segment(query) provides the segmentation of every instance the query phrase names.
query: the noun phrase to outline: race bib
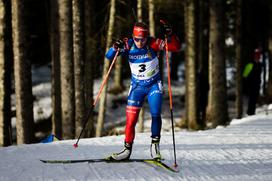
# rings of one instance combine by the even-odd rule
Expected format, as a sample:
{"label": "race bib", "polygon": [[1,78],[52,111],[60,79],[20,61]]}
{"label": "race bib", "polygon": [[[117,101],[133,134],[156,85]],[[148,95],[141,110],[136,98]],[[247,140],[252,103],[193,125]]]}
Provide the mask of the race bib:
{"label": "race bib", "polygon": [[133,77],[139,80],[146,80],[151,78],[156,75],[159,71],[159,66],[158,59],[156,56],[155,58],[148,62],[136,63],[130,63],[131,72]]}

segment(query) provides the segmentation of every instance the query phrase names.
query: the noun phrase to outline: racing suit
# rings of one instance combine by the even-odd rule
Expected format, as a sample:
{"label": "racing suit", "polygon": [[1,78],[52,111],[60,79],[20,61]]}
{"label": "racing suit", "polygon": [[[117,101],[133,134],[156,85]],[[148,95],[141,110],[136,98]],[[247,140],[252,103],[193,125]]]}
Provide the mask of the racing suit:
{"label": "racing suit", "polygon": [[[158,51],[164,50],[165,46],[165,41],[162,39],[150,37],[147,37],[147,41],[144,47],[139,49],[134,43],[134,39],[126,39],[124,49],[120,50],[119,54],[126,57],[129,63],[131,72],[131,83],[129,91],[128,96],[126,111],[125,143],[132,144],[135,136],[135,128],[140,110],[143,104],[144,99],[147,95],[151,115],[152,119],[151,128],[151,138],[160,138],[161,127],[162,123],[161,114],[163,93],[163,89],[161,79],[159,68],[159,61],[157,55]],[[179,51],[181,46],[180,47],[180,42],[176,35],[172,34],[168,39],[168,50],[174,52]],[[113,47],[111,47],[106,54],[106,56],[109,60],[113,59],[115,55],[117,50]]]}

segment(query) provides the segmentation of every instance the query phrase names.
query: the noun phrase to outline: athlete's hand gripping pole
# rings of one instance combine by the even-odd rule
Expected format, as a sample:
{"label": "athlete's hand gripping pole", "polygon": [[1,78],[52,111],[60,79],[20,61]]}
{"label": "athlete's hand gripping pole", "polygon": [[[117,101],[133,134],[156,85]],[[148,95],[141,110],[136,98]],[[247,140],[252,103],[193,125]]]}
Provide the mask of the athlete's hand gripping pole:
{"label": "athlete's hand gripping pole", "polygon": [[[174,167],[175,167],[179,166],[177,165],[176,156],[175,140],[174,125],[173,116],[173,112],[172,95],[171,81],[170,70],[169,57],[168,52],[169,54],[168,47],[168,43],[167,38],[168,40],[168,36],[165,32],[165,43],[166,59],[167,66],[168,80],[168,85],[169,99],[170,109],[171,117],[172,133],[173,142],[174,154]],[[162,20],[160,20],[160,24],[161,22],[164,26],[165,25],[167,24]]]}
{"label": "athlete's hand gripping pole", "polygon": [[[117,59],[117,57],[119,53],[120,49],[117,49],[117,51],[114,57],[107,73],[100,87],[98,94],[95,99],[93,103],[92,108],[94,108],[99,99],[100,96],[105,84],[106,84],[107,81],[110,73]],[[83,132],[84,132],[86,125],[89,119],[89,117],[93,109],[89,109],[89,110],[86,117],[85,118],[83,127],[79,136],[76,143],[73,145],[75,149],[76,148],[78,147],[78,143],[81,137]]]}

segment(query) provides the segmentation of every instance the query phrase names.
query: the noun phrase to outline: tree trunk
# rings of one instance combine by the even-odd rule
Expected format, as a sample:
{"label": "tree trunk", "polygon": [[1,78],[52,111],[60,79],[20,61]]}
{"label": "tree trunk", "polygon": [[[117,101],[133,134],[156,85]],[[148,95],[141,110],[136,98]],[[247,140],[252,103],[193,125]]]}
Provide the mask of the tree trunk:
{"label": "tree trunk", "polygon": [[12,144],[11,111],[10,94],[11,96],[11,65],[13,61],[12,47],[11,24],[11,1],[0,1],[0,37],[2,37],[0,40],[0,146],[7,146]]}
{"label": "tree trunk", "polygon": [[84,20],[85,24],[84,25],[86,37],[85,35],[85,71],[84,75],[85,81],[84,79],[85,85],[85,99],[86,99],[85,103],[86,109],[90,109],[91,113],[88,120],[88,124],[86,126],[84,134],[84,137],[93,137],[95,134],[94,127],[93,108],[92,103],[93,105],[93,83],[94,66],[96,58],[97,45],[96,40],[96,33],[95,29],[98,28],[95,26],[96,24],[94,17],[96,12],[95,1],[90,0],[86,1],[85,0]]}
{"label": "tree trunk", "polygon": [[[186,70],[189,69],[188,66],[189,65],[187,59],[185,62],[185,81],[186,79],[185,84],[185,103],[184,107],[187,108],[188,106],[188,99],[186,98],[187,96],[189,84],[189,80],[188,82],[187,80],[189,76],[189,71]],[[188,17],[188,13],[187,2],[185,2],[183,3],[184,11],[184,24],[185,22],[184,26],[185,32],[189,32],[188,26],[189,28],[188,23],[189,23],[187,19]],[[188,111],[185,111],[184,114],[184,119],[183,117],[180,121],[180,127],[184,128],[188,128]],[[186,52],[185,55],[186,57]],[[187,47],[186,48],[187,50]]]}
{"label": "tree trunk", "polygon": [[83,20],[84,14],[83,8],[84,6],[83,1],[74,0],[72,1],[73,5],[73,42],[74,60],[75,88],[75,119],[76,133],[76,137],[80,137],[79,136],[83,128],[85,111],[85,107],[84,86],[85,88],[84,81],[84,58],[85,58],[84,49],[85,49],[84,38],[85,33],[84,32],[84,18]]}
{"label": "tree trunk", "polygon": [[[268,45],[269,51],[268,49],[269,61],[269,77],[267,87],[267,95],[271,103],[272,99],[272,33],[270,33]],[[272,32],[272,26],[270,29],[270,32]]]}
{"label": "tree trunk", "polygon": [[196,19],[195,15],[196,5],[196,1],[192,0],[187,0],[186,7],[187,16],[185,17],[187,21],[187,31],[186,42],[187,46],[186,51],[186,57],[187,67],[186,72],[187,70],[186,76],[187,74],[186,81],[187,82],[186,86],[189,86],[185,89],[187,90],[186,95],[187,102],[186,107],[186,113],[188,121],[188,125],[189,129],[193,129],[194,130],[199,129],[198,121],[199,123],[198,109],[197,88],[198,90],[197,83],[197,52],[196,39],[197,39],[195,31],[196,31]]}
{"label": "tree trunk", "polygon": [[17,139],[17,144],[30,143],[34,143],[34,132],[33,103],[32,87],[31,70],[31,64],[30,55],[31,51],[29,47],[30,38],[30,34],[27,27],[28,23],[27,21],[29,18],[27,5],[29,2],[18,0],[12,0],[12,20],[13,38],[14,60],[14,71],[15,83],[16,105],[16,117]]}
{"label": "tree trunk", "polygon": [[62,131],[61,110],[61,98],[60,67],[60,48],[59,19],[58,4],[56,0],[51,0],[50,3],[50,9],[51,7],[50,16],[50,39],[51,59],[51,63],[52,67],[51,74],[51,87],[52,109],[52,130],[53,134],[57,136],[58,138],[62,138]]}
{"label": "tree trunk", "polygon": [[155,35],[155,28],[154,13],[154,0],[148,0],[148,4],[149,10],[148,9],[149,21],[149,30],[150,36],[154,37]]}
{"label": "tree trunk", "polygon": [[122,82],[122,57],[117,57],[117,60],[115,64],[114,70],[113,85],[111,87],[108,92],[112,94],[116,95],[122,92],[123,92],[124,88],[124,86]]}
{"label": "tree trunk", "polygon": [[[153,0],[149,0],[148,3],[149,10],[148,12],[150,25],[153,25],[148,27],[150,32],[154,32],[155,30],[151,28],[155,28],[154,25],[154,7]],[[139,114],[138,127],[138,132],[142,133],[143,131],[144,133],[144,117],[145,113],[144,102],[143,104]],[[138,22],[142,22],[143,21],[142,16],[142,4],[143,4],[142,0],[138,0],[137,3],[137,12],[138,18],[137,16]],[[154,37],[154,34],[153,35]]]}
{"label": "tree trunk", "polygon": [[236,50],[235,48],[236,54],[236,98],[235,102],[236,106],[236,118],[240,119],[242,117],[243,111],[243,104],[242,85],[243,85],[242,80],[242,57],[241,57],[242,55],[241,50],[242,52],[241,41],[242,37],[241,28],[242,22],[241,24],[242,19],[242,15],[241,11],[242,7],[242,0],[236,0]]}
{"label": "tree trunk", "polygon": [[[107,87],[108,87],[107,83],[106,83],[103,90],[101,94],[99,105],[99,111],[97,123],[96,132],[96,137],[98,137],[102,136],[102,132],[104,123],[106,107],[107,91]],[[112,36],[115,18],[115,9],[116,11],[115,4],[116,0],[111,0],[110,10],[109,19],[109,24],[107,34],[106,49],[107,49],[111,46]],[[103,79],[104,79],[106,75],[109,68],[110,62],[105,56],[104,60],[103,75]]]}
{"label": "tree trunk", "polygon": [[137,0],[137,18],[138,22],[142,22],[143,20],[142,12],[143,0]]}
{"label": "tree trunk", "polygon": [[199,1],[198,2],[198,8],[197,12],[198,28],[197,32],[199,32],[198,35],[197,48],[198,46],[198,63],[199,61],[198,70],[198,79],[197,77],[198,83],[198,91],[200,120],[199,124],[204,127],[205,127],[206,117],[206,112],[208,97],[209,88],[208,75],[208,61],[209,47],[208,49],[209,39],[208,35],[209,27],[209,5],[207,1],[201,0]]}
{"label": "tree trunk", "polygon": [[269,100],[271,103],[272,99],[272,15],[271,17],[272,11],[272,4],[270,4],[269,9],[270,15],[269,32],[268,47],[269,69],[269,75],[268,79],[267,88],[266,92]]}
{"label": "tree trunk", "polygon": [[218,125],[225,125],[228,121],[228,108],[227,104],[226,81],[225,58],[224,47],[225,49],[224,26],[225,19],[224,16],[224,0],[215,0],[210,2],[210,21],[209,54],[209,84],[210,82],[209,100],[207,114],[207,119],[212,122],[212,127],[216,127]]}
{"label": "tree trunk", "polygon": [[74,81],[73,58],[73,48],[72,44],[73,39],[72,30],[72,1],[64,0],[58,0],[59,8],[60,22],[59,26],[60,32],[60,57],[61,79],[61,99],[62,117],[63,139],[73,139],[75,134],[75,110],[74,85]]}
{"label": "tree trunk", "polygon": [[[108,92],[116,95],[124,91],[124,87],[122,79],[122,65],[123,63],[122,58],[124,57],[119,56],[115,64],[114,71],[113,84],[109,91]],[[115,23],[117,24],[116,27],[118,27],[117,30],[116,35],[118,35],[118,36],[122,34],[122,28],[120,20]]]}

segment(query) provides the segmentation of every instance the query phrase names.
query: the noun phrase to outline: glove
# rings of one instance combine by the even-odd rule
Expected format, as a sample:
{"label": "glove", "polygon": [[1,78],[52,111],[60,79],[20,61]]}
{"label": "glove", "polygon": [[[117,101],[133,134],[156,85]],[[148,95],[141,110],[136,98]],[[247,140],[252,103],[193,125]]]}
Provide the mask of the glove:
{"label": "glove", "polygon": [[125,45],[123,40],[120,40],[116,41],[113,45],[113,46],[116,50],[119,49],[124,49],[124,45]]}
{"label": "glove", "polygon": [[172,26],[166,22],[162,20],[160,20],[161,27],[161,31],[163,35],[167,35],[168,36],[172,34]]}

